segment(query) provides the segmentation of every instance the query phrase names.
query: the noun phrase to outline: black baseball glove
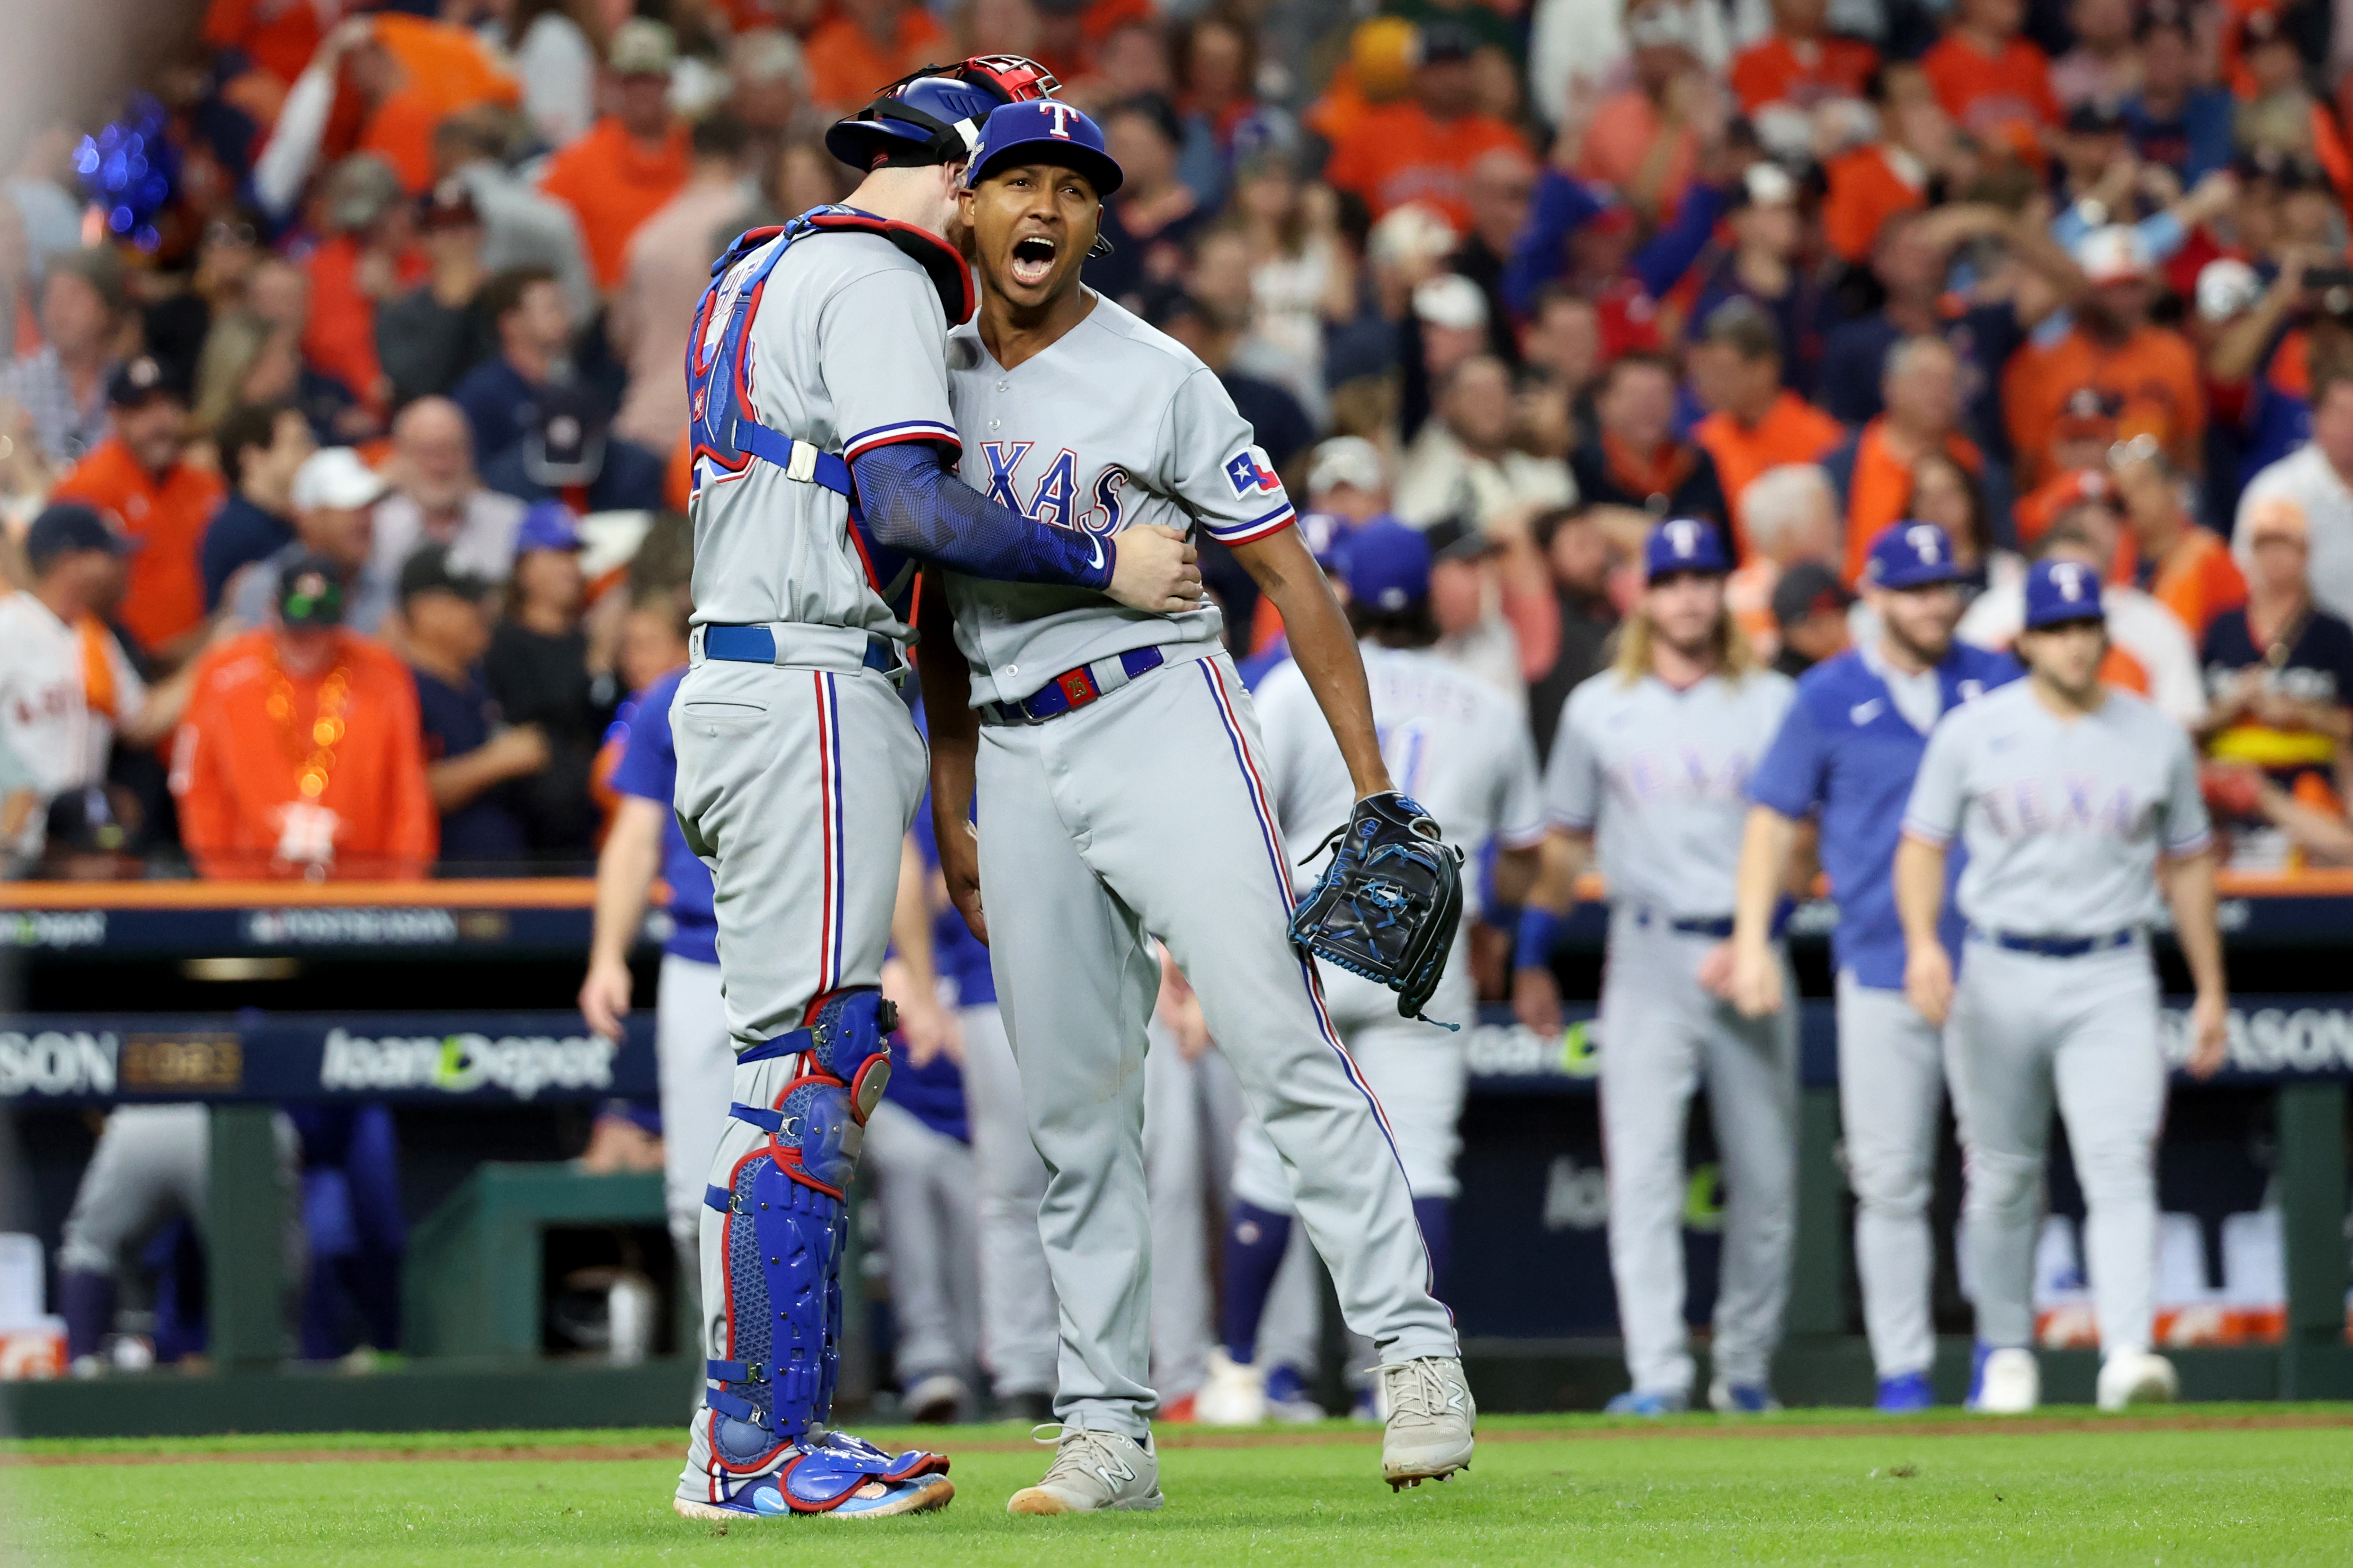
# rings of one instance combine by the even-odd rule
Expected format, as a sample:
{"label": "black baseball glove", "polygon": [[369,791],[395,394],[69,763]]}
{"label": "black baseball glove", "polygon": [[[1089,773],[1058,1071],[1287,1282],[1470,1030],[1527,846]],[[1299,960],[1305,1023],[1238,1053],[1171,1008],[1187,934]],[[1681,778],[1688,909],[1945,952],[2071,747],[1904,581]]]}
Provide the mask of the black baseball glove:
{"label": "black baseball glove", "polygon": [[1291,940],[1300,950],[1399,992],[1399,1016],[1432,1023],[1420,1013],[1442,975],[1461,914],[1461,851],[1442,842],[1439,825],[1421,805],[1394,790],[1360,800],[1347,824],[1306,858],[1337,844],[1332,859],[1317,884],[1299,904],[1290,926]]}

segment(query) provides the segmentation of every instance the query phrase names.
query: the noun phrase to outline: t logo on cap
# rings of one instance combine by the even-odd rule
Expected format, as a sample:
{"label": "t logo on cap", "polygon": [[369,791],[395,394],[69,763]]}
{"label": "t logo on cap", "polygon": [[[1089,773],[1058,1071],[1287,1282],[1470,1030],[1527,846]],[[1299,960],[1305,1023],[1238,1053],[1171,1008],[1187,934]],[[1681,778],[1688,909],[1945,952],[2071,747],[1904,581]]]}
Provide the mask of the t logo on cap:
{"label": "t logo on cap", "polygon": [[1696,554],[1700,535],[1699,526],[1694,520],[1676,519],[1667,522],[1664,526],[1672,553],[1679,558],[1689,558]]}
{"label": "t logo on cap", "polygon": [[1066,140],[1070,139],[1069,122],[1071,117],[1078,112],[1074,106],[1059,101],[1043,100],[1039,106],[1052,120],[1049,132],[1054,137]]}
{"label": "t logo on cap", "polygon": [[2054,584],[2065,600],[2072,603],[2080,602],[2084,596],[2083,575],[2084,568],[2074,563],[2060,563],[2054,564],[2051,574]]}
{"label": "t logo on cap", "polygon": [[1942,529],[1934,524],[1915,524],[1907,529],[1906,539],[1922,563],[1933,565],[1939,561],[1942,552],[1944,537]]}

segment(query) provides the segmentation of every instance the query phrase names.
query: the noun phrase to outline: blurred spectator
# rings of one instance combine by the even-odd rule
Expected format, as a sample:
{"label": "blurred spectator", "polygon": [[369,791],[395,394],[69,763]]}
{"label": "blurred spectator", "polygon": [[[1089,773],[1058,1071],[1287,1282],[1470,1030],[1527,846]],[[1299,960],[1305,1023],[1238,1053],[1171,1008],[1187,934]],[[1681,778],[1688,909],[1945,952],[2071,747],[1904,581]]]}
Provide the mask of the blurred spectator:
{"label": "blurred spectator", "polygon": [[1579,488],[1562,460],[1534,457],[1512,447],[1514,410],[1510,371],[1499,359],[1479,353],[1459,363],[1442,384],[1436,417],[1427,423],[1401,464],[1394,505],[1400,519],[1424,530],[1450,517],[1475,529],[1489,527],[1503,510],[1523,507],[1559,507],[1576,500]]}
{"label": "blurred spectator", "polygon": [[447,547],[427,543],[402,566],[398,584],[403,641],[415,680],[425,778],[439,823],[439,859],[456,871],[510,866],[528,858],[529,847],[518,782],[539,773],[549,761],[546,737],[533,725],[505,726],[480,667],[491,638],[488,584],[453,571]]}
{"label": "blurred spectator", "polygon": [[952,54],[954,45],[925,6],[912,0],[862,0],[858,5],[841,8],[805,37],[810,100],[823,116],[847,116],[864,107],[881,88],[921,66]]}
{"label": "blurred spectator", "polygon": [[1180,290],[1163,294],[1147,313],[1148,321],[1181,343],[1216,373],[1245,420],[1252,426],[1258,440],[1278,470],[1284,468],[1314,440],[1314,428],[1296,399],[1278,384],[1239,372],[1232,364],[1233,351],[1247,318],[1232,310],[1219,310]]}
{"label": "blurred spectator", "polygon": [[1598,438],[1579,449],[1572,460],[1577,492],[1588,504],[1630,508],[1654,521],[1667,517],[1692,517],[1725,525],[1727,508],[1713,458],[1704,449],[1673,434],[1677,379],[1672,360],[1657,353],[1637,352],[1617,358],[1605,373],[1596,402]]}
{"label": "blurred spectator", "polygon": [[51,121],[25,139],[22,153],[5,182],[5,195],[23,223],[31,267],[37,276],[45,277],[55,258],[82,248],[82,205],[74,165],[80,132],[65,121]]}
{"label": "blurred spectator", "polygon": [[406,406],[394,423],[392,454],[385,472],[392,490],[375,508],[373,573],[385,582],[396,581],[402,565],[426,542],[448,545],[453,570],[491,583],[503,583],[510,574],[524,502],[483,486],[474,468],[471,431],[462,410],[447,397],[427,397]]}
{"label": "blurred spectator", "polygon": [[1867,422],[1824,461],[1841,492],[1845,514],[1844,580],[1860,581],[1871,540],[1888,523],[1900,520],[1913,488],[1915,466],[1928,453],[1944,453],[1982,482],[1985,463],[1978,447],[1957,429],[1961,410],[1961,372],[1958,357],[1941,337],[1919,336],[1898,342],[1887,353],[1883,384],[1883,413]]}
{"label": "blurred spectator", "polygon": [[1823,470],[1813,463],[1791,463],[1770,468],[1746,485],[1738,501],[1749,520],[1745,532],[1740,566],[1725,580],[1725,607],[1742,626],[1760,658],[1771,661],[1778,644],[1775,595],[1783,578],[1801,563],[1815,563],[1835,574],[1841,562],[1841,544],[1836,497]]}
{"label": "blurred spectator", "polygon": [[[2143,694],[2167,717],[2193,731],[2202,722],[2205,706],[2196,646],[2174,613],[2140,589],[2110,582],[2102,598],[2112,646],[2100,672],[2105,682]],[[2034,558],[2075,560],[2111,580],[2122,526],[2113,507],[2103,500],[2086,500],[2062,513],[2039,542]],[[1962,640],[2000,650],[2011,647],[2023,622],[2023,580],[2019,584],[1991,587],[1972,603],[1957,629]]]}
{"label": "blurred spectator", "polygon": [[1777,163],[1751,163],[1731,188],[1726,221],[1733,241],[1730,250],[1701,268],[1701,282],[1689,317],[1694,336],[1704,331],[1724,304],[1734,299],[1746,299],[1768,313],[1779,334],[1779,372],[1784,384],[1803,395],[1810,395],[1836,309],[1831,295],[1804,267],[1807,233],[1796,184]]}
{"label": "blurred spectator", "polygon": [[1634,0],[1626,6],[1626,33],[1630,47],[1630,83],[1600,100],[1583,129],[1577,163],[1580,174],[1615,191],[1645,218],[1672,216],[1698,172],[1702,150],[1721,142],[1730,104],[1721,83],[1704,73],[1699,58],[1700,40],[1691,8],[1674,0]]}
{"label": "blurred spectator", "polygon": [[210,648],[199,661],[187,712],[174,742],[172,777],[184,844],[204,877],[411,878],[422,875],[435,855],[436,828],[420,752],[415,684],[398,659],[382,646],[341,626],[343,596],[335,562],[298,555],[280,570],[269,624]]}
{"label": "blurred spectator", "polygon": [[483,261],[484,232],[479,212],[464,180],[454,176],[439,182],[422,202],[418,221],[420,243],[430,270],[422,284],[381,303],[375,313],[375,341],[379,362],[389,383],[391,405],[398,409],[427,395],[446,394],[466,374],[498,350],[496,332],[480,299],[490,273]]}
{"label": "blurred spectator", "polygon": [[766,165],[781,153],[807,90],[808,74],[802,46],[791,34],[776,27],[759,27],[736,34],[730,42],[727,57],[731,88],[726,109],[745,130],[756,162]]}
{"label": "blurred spectator", "polygon": [[1544,455],[1564,457],[1598,437],[1598,419],[1594,410],[1594,394],[1604,361],[1599,314],[1592,301],[1554,283],[1539,292],[1521,342],[1524,367],[1530,378],[1522,416],[1530,448]]}
{"label": "blurred spectator", "polygon": [[1236,154],[1246,146],[1286,145],[1295,138],[1289,118],[1259,103],[1256,94],[1260,65],[1258,44],[1251,21],[1243,14],[1215,9],[1177,25],[1171,47],[1173,74],[1187,132],[1182,175],[1208,211],[1224,205]]}
{"label": "blurred spectator", "polygon": [[1245,160],[1238,173],[1234,205],[1247,258],[1252,300],[1249,363],[1260,374],[1290,390],[1320,426],[1330,411],[1324,381],[1326,325],[1349,321],[1356,312],[1356,270],[1339,229],[1336,200],[1328,186],[1303,184],[1282,154],[1267,152]]}
{"label": "blurred spectator", "polygon": [[600,7],[585,0],[513,0],[503,22],[509,56],[522,87],[522,108],[540,139],[550,148],[562,148],[587,131],[594,119],[600,37],[604,26]]}
{"label": "blurred spectator", "polygon": [[1554,735],[1569,691],[1608,665],[1608,645],[1620,618],[1608,589],[1615,563],[1610,537],[1586,509],[1556,508],[1537,517],[1533,533],[1548,568],[1556,610],[1558,647],[1552,668],[1528,685],[1530,719],[1539,755],[1549,755]]}
{"label": "blurred spectator", "polygon": [[543,764],[516,798],[532,849],[547,858],[591,854],[599,815],[590,797],[590,767],[617,702],[608,670],[592,670],[591,643],[583,624],[587,588],[579,560],[584,544],[571,512],[560,502],[542,501],[528,509],[518,530],[513,573],[507,587],[505,611],[493,627],[482,670],[489,690],[507,722],[537,730],[543,738]]}
{"label": "blurred spectator", "polygon": [[[1529,48],[1529,89],[1540,116],[1556,126],[1571,120],[1580,108],[1589,106],[1597,88],[1619,74],[1630,53],[1629,6],[1582,0],[1536,0]],[[1675,25],[1706,70],[1722,71],[1731,58],[1726,10],[1705,0],[1676,0],[1668,7],[1680,13]]]}
{"label": "blurred spectator", "polygon": [[2025,13],[2024,0],[1957,0],[1945,38],[1924,55],[1920,62],[1944,110],[1958,125],[1989,145],[2033,147],[2040,129],[2057,123],[2061,110],[2051,86],[2048,58],[2040,48],[2019,35]]}
{"label": "blurred spectator", "polygon": [[1524,716],[1528,695],[1523,677],[1518,635],[1504,612],[1499,545],[1493,539],[1456,519],[1450,518],[1423,530],[1432,552],[1429,607],[1440,635],[1435,651],[1508,695]]}
{"label": "blurred spectator", "polygon": [[571,206],[577,219],[591,270],[598,287],[610,291],[622,281],[630,235],[683,185],[689,172],[687,132],[670,110],[668,95],[677,56],[673,35],[666,24],[634,16],[615,30],[608,57],[614,110],[551,159],[539,182],[542,191]]}
{"label": "blurred spectator", "polygon": [[2353,740],[2353,626],[2315,604],[2306,575],[2307,527],[2291,503],[2275,500],[2253,507],[2242,526],[2252,567],[2245,605],[2219,613],[2206,633],[2201,655],[2209,705],[2203,739],[2209,757],[2256,772],[2273,796],[2240,803],[2239,817],[2259,816],[2285,831],[2290,839],[2309,839],[2288,804],[2331,815],[2342,831],[2343,800],[2353,789],[2348,746]]}
{"label": "blurred spectator", "polygon": [[628,244],[626,276],[611,304],[606,329],[613,349],[628,365],[628,388],[613,426],[617,434],[655,449],[665,449],[689,420],[684,377],[681,374],[695,307],[711,279],[711,265],[744,225],[754,195],[746,178],[747,135],[742,124],[723,109],[704,116],[691,129],[692,169],[686,185],[640,226]]}
{"label": "blurred spectator", "polygon": [[1830,139],[1831,147],[1823,160],[1822,236],[1832,255],[1852,266],[1878,262],[1878,252],[1889,238],[1890,220],[1928,205],[1928,183],[1933,176],[1957,173],[1955,138],[1950,120],[1937,103],[1935,89],[1915,62],[1889,61],[1883,64],[1870,86],[1871,118],[1855,137]]}
{"label": "blurred spectator", "polygon": [[379,158],[359,153],[336,164],[322,197],[328,237],[312,252],[305,267],[311,280],[309,317],[301,345],[306,363],[345,385],[371,411],[380,414],[388,407],[393,390],[376,354],[375,307],[426,280],[430,264],[416,244],[415,211],[392,167]]}
{"label": "blurred spectator", "polygon": [[1416,285],[1410,294],[1403,392],[1398,426],[1400,438],[1415,442],[1424,429],[1435,391],[1448,384],[1460,366],[1475,354],[1491,353],[1490,321],[1483,295],[1471,280],[1454,272],[1441,272]]}
{"label": "blurred spectator", "polygon": [[1742,50],[1732,61],[1727,79],[1744,112],[1755,121],[1769,110],[1807,114],[1820,102],[1841,98],[1861,99],[1878,63],[1878,53],[1869,43],[1829,32],[1829,0],[1771,0],[1772,32]]}
{"label": "blurred spectator", "polygon": [[1661,346],[1658,327],[1659,302],[1676,288],[1705,247],[1722,210],[1723,191],[1712,183],[1691,186],[1672,220],[1638,246],[1638,219],[1609,187],[1576,177],[1559,167],[1557,162],[1540,175],[1528,225],[1520,236],[1501,285],[1506,300],[1516,311],[1534,315],[1546,289],[1558,283],[1595,302],[1599,316],[1600,351],[1605,362],[1632,349],[1655,350]]}
{"label": "blurred spectator", "polygon": [[1470,167],[1463,190],[1471,221],[1463,239],[1447,261],[1452,271],[1475,284],[1484,300],[1488,349],[1516,367],[1521,353],[1510,319],[1509,304],[1504,292],[1504,277],[1530,214],[1538,174],[1536,164],[1523,148],[1500,148],[1482,155]]}
{"label": "blurred spectator", "polygon": [[2306,79],[2308,69],[2282,5],[2256,4],[2235,8],[2234,21],[2240,68],[2232,84],[2240,100],[2235,118],[2234,139],[2242,147],[2310,156],[2325,169],[2340,194],[2353,184],[2353,162],[2331,115],[2315,96]]}
{"label": "blurred spectator", "polygon": [[2049,65],[2049,84],[2059,109],[2069,111],[2086,105],[2114,111],[2139,84],[2142,66],[2135,47],[2135,10],[2133,0],[2070,0],[2066,14],[2075,46]]}
{"label": "blurred spectator", "polygon": [[464,376],[449,394],[472,427],[474,462],[485,468],[517,445],[540,421],[539,399],[543,387],[566,375],[575,323],[553,273],[543,268],[525,268],[499,273],[483,289],[478,304],[495,330],[499,352]]}
{"label": "blurred spectator", "polygon": [[374,541],[372,508],[385,494],[385,483],[352,448],[337,447],[314,451],[295,471],[288,491],[294,520],[294,538],[277,552],[243,570],[228,583],[222,598],[233,621],[248,628],[266,626],[286,570],[298,561],[309,562],[332,574],[337,588],[336,624],[364,637],[377,637],[395,604],[396,578],[370,568]]}
{"label": "blurred spectator", "polygon": [[437,128],[434,140],[436,164],[441,177],[461,180],[483,225],[480,264],[491,274],[520,268],[544,268],[559,281],[577,320],[588,318],[598,303],[596,286],[590,275],[579,224],[571,206],[540,191],[510,170],[503,160],[513,127],[512,114],[491,107],[455,115]]}
{"label": "blurred spectator", "polygon": [[134,545],[90,507],[67,501],[48,507],[34,521],[23,542],[29,586],[0,597],[0,751],[25,776],[0,781],[0,877],[38,858],[53,802],[80,796],[79,815],[87,825],[119,822],[122,813],[105,790],[112,743],[151,745],[169,732],[185,703],[192,679],[186,671],[150,689],[106,621],[120,603],[127,579],[123,563]]}
{"label": "blurred spectator", "polygon": [[2189,510],[2189,489],[2174,477],[2153,439],[2140,436],[2111,451],[2107,461],[2130,537],[2136,546],[2139,584],[2177,616],[2196,643],[2202,643],[2216,616],[2245,604],[2249,588],[2222,539],[2193,521]]}
{"label": "blurred spectator", "polygon": [[118,363],[127,297],[121,262],[112,250],[97,248],[51,257],[40,282],[38,312],[41,343],[30,353],[17,355],[0,376],[0,397],[23,408],[45,459],[58,467],[77,463],[106,438],[108,416],[107,388]]}
{"label": "blurred spectator", "polygon": [[2144,160],[2171,168],[2186,187],[2230,163],[2233,102],[2228,90],[2206,83],[2189,11],[2180,0],[2153,0],[2137,24],[2139,80],[2137,92],[2123,101],[2121,110],[2135,153]]}
{"label": "blurred spectator", "polygon": [[1801,561],[1782,574],[1773,590],[1770,605],[1775,648],[1770,667],[1792,679],[1845,649],[1851,642],[1850,611],[1855,597],[1831,568],[1815,561]]}
{"label": "blurred spectator", "polygon": [[1954,552],[1956,564],[1961,574],[1955,584],[1964,605],[1991,584],[2022,582],[2025,563],[2016,552],[2000,548],[1994,542],[1983,492],[1971,468],[1946,451],[1925,452],[1913,465],[1911,495],[1900,516],[1935,523],[1944,529]]}
{"label": "blurred spectator", "polygon": [[1120,190],[1102,205],[1102,233],[1113,245],[1111,254],[1092,256],[1084,262],[1085,281],[1097,290],[1131,306],[1151,287],[1168,284],[1181,275],[1191,237],[1209,216],[1194,192],[1178,178],[1177,160],[1185,132],[1174,106],[1162,95],[1145,92],[1114,105],[1103,116],[1103,126],[1108,146],[1124,172]]}
{"label": "blurred spectator", "polygon": [[2251,521],[2263,502],[2284,501],[2292,505],[2304,522],[2307,545],[2307,576],[2316,605],[2339,617],[2353,620],[2353,363],[2331,358],[2316,361],[2311,367],[2309,442],[2257,473],[2247,487],[2237,511],[2237,555],[2243,568],[2250,562]]}
{"label": "blurred spectator", "polygon": [[1699,342],[1688,353],[1694,385],[1708,415],[1693,427],[1693,439],[1709,454],[1729,506],[1736,552],[1744,557],[1749,550],[1744,499],[1750,483],[1767,470],[1786,465],[1812,465],[1845,439],[1843,426],[1784,386],[1783,338],[1772,317],[1746,297],[1727,300],[1707,318]]}
{"label": "blurred spectator", "polygon": [[186,460],[189,389],[183,370],[142,355],[118,367],[108,382],[115,434],[88,453],[57,485],[53,499],[80,500],[112,514],[137,547],[132,560],[121,621],[138,639],[144,652],[174,667],[195,651],[206,636],[205,588],[198,560],[203,532],[225,488],[217,473]]}
{"label": "blurred spectator", "polygon": [[294,541],[291,489],[296,472],[317,447],[309,426],[299,411],[285,404],[240,405],[221,423],[215,441],[227,491],[207,522],[198,554],[206,611],[217,609],[231,577],[242,567],[268,557]]}
{"label": "blurred spectator", "polygon": [[1457,24],[1448,20],[1423,27],[1411,98],[1370,109],[1335,143],[1324,176],[1332,185],[1361,197],[1377,218],[1405,202],[1423,202],[1442,213],[1460,233],[1468,227],[1471,216],[1463,187],[1469,171],[1483,153],[1520,145],[1510,126],[1477,110],[1476,40]]}
{"label": "blurred spectator", "polygon": [[2073,330],[2050,348],[2029,346],[2013,358],[2002,381],[2011,446],[2022,483],[2040,483],[2045,468],[2040,434],[2053,426],[2069,394],[2082,386],[2094,387],[2118,399],[2117,431],[2124,438],[2145,434],[2157,437],[2169,463],[2179,471],[2195,473],[2203,466],[2204,394],[2195,353],[2179,332],[2152,324],[2147,316],[2156,292],[2145,246],[2135,230],[2119,225],[2100,228],[2085,237],[2080,254],[2091,290],[2076,304]]}

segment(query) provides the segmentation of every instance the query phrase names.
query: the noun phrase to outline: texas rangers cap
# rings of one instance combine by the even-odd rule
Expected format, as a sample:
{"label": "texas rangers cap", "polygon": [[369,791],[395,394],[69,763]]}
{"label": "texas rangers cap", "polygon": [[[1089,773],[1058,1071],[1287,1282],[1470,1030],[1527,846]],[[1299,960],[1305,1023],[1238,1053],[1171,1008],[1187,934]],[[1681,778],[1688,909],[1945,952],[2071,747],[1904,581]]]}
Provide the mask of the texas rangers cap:
{"label": "texas rangers cap", "polygon": [[1351,601],[1380,613],[1400,613],[1427,599],[1432,555],[1430,542],[1422,532],[1384,515],[1371,520],[1349,534],[1346,554],[1346,574]]}
{"label": "texas rangers cap", "polygon": [[2100,576],[2090,565],[2075,560],[2057,559],[2034,563],[2026,578],[2024,625],[2029,630],[2074,622],[2105,620]]}
{"label": "texas rangers cap", "polygon": [[63,555],[96,552],[125,556],[138,547],[138,542],[116,531],[97,510],[84,504],[68,501],[50,505],[36,517],[25,539],[24,548],[27,564],[36,574],[45,573],[49,563]]}
{"label": "texas rangers cap", "polygon": [[1108,152],[1103,131],[1094,120],[1071,103],[1047,99],[1003,105],[989,112],[966,169],[966,184],[976,185],[1016,156],[1067,166],[1088,177],[1099,199],[1117,192],[1124,181],[1124,171]]}
{"label": "texas rangers cap", "polygon": [[1864,582],[1875,587],[1895,590],[1954,582],[1959,574],[1948,533],[1936,523],[1914,521],[1901,521],[1886,525],[1872,541],[1863,574]]}
{"label": "texas rangers cap", "polygon": [[344,597],[337,563],[315,552],[301,552],[287,563],[280,571],[275,602],[281,623],[290,627],[330,628],[341,625],[344,612]]}
{"label": "texas rangers cap", "polygon": [[1672,518],[1656,524],[1648,538],[1645,552],[1646,576],[1651,579],[1679,574],[1729,574],[1732,566],[1724,546],[1721,531],[1711,522],[1693,518]]}

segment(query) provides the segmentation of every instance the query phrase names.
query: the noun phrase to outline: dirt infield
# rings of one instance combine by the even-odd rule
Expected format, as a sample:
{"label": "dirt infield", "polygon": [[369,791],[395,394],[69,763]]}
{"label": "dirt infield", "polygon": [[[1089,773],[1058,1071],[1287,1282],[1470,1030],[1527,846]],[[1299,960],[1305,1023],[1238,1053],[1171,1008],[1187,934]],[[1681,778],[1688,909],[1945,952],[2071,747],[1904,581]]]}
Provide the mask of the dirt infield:
{"label": "dirt infield", "polygon": [[[2205,1415],[2181,1410],[2162,1415],[2111,1416],[1956,1417],[1924,1420],[1856,1420],[1828,1422],[1631,1423],[1604,1426],[1501,1428],[1481,1433],[1482,1443],[1641,1440],[1738,1437],[1749,1439],[1970,1436],[2027,1434],[2337,1429],[2353,1427],[2353,1412]],[[82,1454],[0,1455],[0,1468],[242,1463],[610,1462],[678,1458],[682,1447],[678,1442],[390,1448],[281,1448],[177,1452],[103,1451]],[[1162,1448],[1249,1449],[1377,1443],[1377,1429],[1252,1432],[1163,1428],[1155,1434]],[[948,1452],[998,1454],[1030,1452],[1034,1445],[1021,1439],[957,1442],[942,1433]]]}

